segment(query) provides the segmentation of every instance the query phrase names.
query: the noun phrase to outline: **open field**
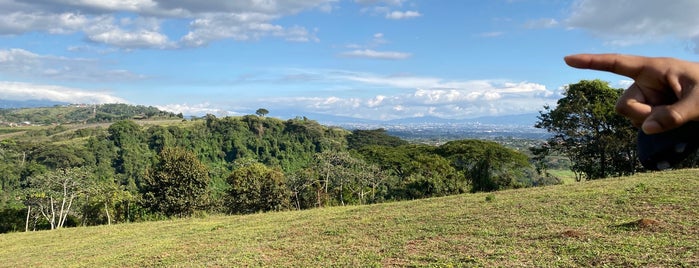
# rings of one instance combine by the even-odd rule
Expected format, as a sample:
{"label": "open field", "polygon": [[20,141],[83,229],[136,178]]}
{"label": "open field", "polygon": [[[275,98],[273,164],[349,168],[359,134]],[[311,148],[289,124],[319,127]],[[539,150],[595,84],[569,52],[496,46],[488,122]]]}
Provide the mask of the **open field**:
{"label": "open field", "polygon": [[584,267],[595,266],[626,267],[699,267],[699,170],[683,170],[539,188],[513,190],[365,206],[352,206],[289,212],[234,216],[214,216],[166,221],[64,229],[55,231],[0,234],[0,267],[135,267],[152,266],[239,267],[259,266],[280,267],[302,267],[483,266],[493,267],[534,266]]}
{"label": "open field", "polygon": [[[58,126],[62,127],[62,130],[49,136],[66,135],[76,131],[76,130],[88,128],[107,128],[113,123],[99,123],[83,124],[76,123],[72,124],[63,124],[55,126],[29,126],[7,127],[0,127],[0,140],[9,139],[25,134],[30,131],[37,131],[54,129]],[[142,126],[155,125],[159,125],[164,127],[171,126],[189,124],[192,121],[184,121],[181,119],[158,119],[156,120],[134,120],[134,122]]]}
{"label": "open field", "polygon": [[575,173],[569,169],[560,169],[556,170],[548,170],[549,173],[558,178],[561,179],[562,183],[565,184],[576,183]]}

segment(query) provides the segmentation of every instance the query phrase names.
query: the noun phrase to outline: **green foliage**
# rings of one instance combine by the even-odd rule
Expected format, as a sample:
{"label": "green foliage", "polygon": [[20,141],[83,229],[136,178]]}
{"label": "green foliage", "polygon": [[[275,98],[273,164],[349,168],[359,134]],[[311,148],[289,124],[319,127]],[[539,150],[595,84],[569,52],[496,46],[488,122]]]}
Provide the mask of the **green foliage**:
{"label": "green foliage", "polygon": [[[554,135],[548,141],[549,150],[556,151],[568,157],[572,163],[571,169],[579,174],[578,179],[595,179],[632,174],[641,167],[638,162],[635,142],[636,130],[620,115],[615,112],[615,103],[621,94],[623,90],[609,87],[608,83],[598,80],[584,80],[570,85],[566,88],[565,97],[560,99],[555,108],[545,106],[535,127],[545,129]],[[545,153],[547,150],[539,150],[538,153]]]}
{"label": "green foliage", "polygon": [[[208,115],[198,120],[152,122],[147,124],[129,119],[115,122],[108,127],[84,125],[75,126],[35,127],[0,143],[0,166],[2,191],[0,208],[13,206],[27,209],[28,203],[22,204],[13,200],[30,186],[31,178],[81,166],[90,170],[90,182],[85,184],[74,208],[65,221],[70,222],[73,217],[81,226],[161,219],[167,216],[190,216],[194,213],[251,213],[292,208],[303,209],[318,207],[369,204],[387,201],[443,196],[473,191],[504,189],[534,185],[541,182],[523,155],[493,143],[464,141],[437,147],[428,145],[412,144],[387,134],[385,130],[357,130],[353,132],[338,128],[324,126],[303,116],[288,120],[253,115],[220,118]],[[38,228],[49,223],[42,216],[30,221]],[[18,219],[0,219],[10,224]],[[113,106],[117,110],[129,106]]]}
{"label": "green foliage", "polygon": [[53,124],[110,122],[129,119],[154,119],[177,118],[177,115],[169,112],[161,111],[155,107],[149,106],[121,104],[102,104],[98,105],[76,105],[39,108],[0,109],[0,122],[8,122],[17,123],[28,122],[32,124],[49,125]]}
{"label": "green foliage", "polygon": [[269,111],[267,109],[263,108],[260,108],[256,110],[256,115],[263,117],[267,115],[268,113],[269,115]]}
{"label": "green foliage", "polygon": [[277,170],[272,169],[260,163],[243,159],[237,163],[238,167],[230,175],[227,179],[230,187],[227,191],[228,195],[228,200],[227,205],[230,213],[252,213],[270,211],[276,211],[288,209],[289,205],[289,193],[285,185],[285,181],[283,173]]}
{"label": "green foliage", "polygon": [[169,147],[162,150],[159,155],[159,160],[146,176],[146,184],[144,188],[144,205],[151,208],[153,211],[162,213],[167,216],[191,216],[197,208],[201,208],[205,203],[209,180],[207,167],[200,162],[193,153],[178,147]]}
{"label": "green foliage", "polygon": [[374,145],[392,147],[404,145],[409,143],[397,137],[393,136],[387,134],[385,129],[376,129],[374,130],[354,130],[351,135],[347,136],[348,148],[357,150],[370,145]]}
{"label": "green foliage", "polygon": [[25,218],[27,213],[25,208],[11,207],[0,208],[0,225],[0,233],[17,232],[25,230]]}
{"label": "green foliage", "polygon": [[496,197],[494,194],[490,193],[485,196],[485,201],[487,202],[491,202],[495,201]]}
{"label": "green foliage", "polygon": [[456,169],[463,171],[472,184],[471,192],[486,191],[492,191],[511,188],[517,188],[525,186],[531,186],[536,178],[527,156],[521,153],[505,147],[494,142],[475,140],[464,140],[460,141],[452,141],[440,146],[437,153],[450,160]]}

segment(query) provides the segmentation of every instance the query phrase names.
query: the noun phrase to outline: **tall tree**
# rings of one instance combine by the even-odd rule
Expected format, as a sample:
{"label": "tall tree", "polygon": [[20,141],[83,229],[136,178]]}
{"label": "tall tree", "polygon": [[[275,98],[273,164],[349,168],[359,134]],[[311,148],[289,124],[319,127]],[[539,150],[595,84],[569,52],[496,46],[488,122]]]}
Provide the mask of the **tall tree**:
{"label": "tall tree", "polygon": [[238,167],[231,173],[227,180],[230,187],[228,191],[228,208],[231,213],[251,213],[267,211],[275,211],[287,209],[289,206],[289,192],[285,184],[284,174],[281,171],[273,169],[253,160],[247,159],[242,159],[236,162]]}
{"label": "tall tree", "polygon": [[635,142],[636,130],[621,116],[615,112],[615,102],[624,90],[611,88],[608,83],[600,80],[583,80],[575,84],[567,85],[564,97],[557,101],[557,107],[545,106],[535,127],[544,129],[553,134],[546,144],[552,151],[557,151],[570,159],[572,164],[571,168],[577,175],[578,180],[604,178],[610,176],[620,176],[634,173],[639,166],[636,155],[636,147]]}
{"label": "tall tree", "polygon": [[517,151],[505,147],[497,143],[489,141],[471,140],[462,140],[458,141],[452,141],[440,146],[438,149],[439,154],[452,161],[452,165],[457,169],[463,171],[467,178],[472,184],[471,192],[486,191],[492,191],[510,188],[514,188],[531,185],[534,174],[534,170],[530,163],[527,156]]}
{"label": "tall tree", "polygon": [[145,205],[157,212],[161,212],[167,216],[190,216],[198,208],[203,206],[206,200],[206,196],[210,179],[209,180],[208,170],[193,153],[178,147],[169,147],[163,149],[159,156],[159,161],[148,173],[146,177],[146,184],[144,196]]}
{"label": "tall tree", "polygon": [[73,168],[69,169],[60,169],[35,176],[30,178],[30,185],[25,203],[27,207],[27,220],[33,209],[42,215],[50,225],[50,229],[55,229],[62,228],[65,224],[68,217],[74,207],[73,204],[75,200],[84,190],[84,186],[88,181],[90,177],[90,173],[84,168]]}
{"label": "tall tree", "polygon": [[269,110],[268,110],[264,108],[260,108],[256,110],[256,115],[259,115],[257,116],[263,117],[267,115],[268,113],[269,115]]}

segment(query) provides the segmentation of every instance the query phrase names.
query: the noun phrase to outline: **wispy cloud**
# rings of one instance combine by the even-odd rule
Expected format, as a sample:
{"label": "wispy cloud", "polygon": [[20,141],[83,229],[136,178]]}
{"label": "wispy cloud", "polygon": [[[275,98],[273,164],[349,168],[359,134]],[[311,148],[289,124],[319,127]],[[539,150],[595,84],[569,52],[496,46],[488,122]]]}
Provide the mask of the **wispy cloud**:
{"label": "wispy cloud", "polygon": [[138,80],[147,78],[143,75],[137,74],[127,70],[117,69],[105,69],[98,60],[83,58],[71,58],[59,56],[47,55],[43,55],[22,49],[15,48],[13,49],[0,50],[0,72],[7,74],[11,74],[16,77],[24,77],[34,79],[40,79],[49,78],[67,81],[121,81],[119,82]]}
{"label": "wispy cloud", "polygon": [[97,91],[51,85],[46,85],[27,83],[0,81],[0,99],[19,100],[28,100],[39,99],[73,103],[87,103],[91,104],[112,103],[126,103],[126,100],[115,96],[109,92],[101,91]]}
{"label": "wispy cloud", "polygon": [[558,20],[551,18],[540,18],[542,19],[538,19],[530,20],[525,22],[524,27],[528,29],[543,29],[552,28],[557,26],[560,24]]}
{"label": "wispy cloud", "polygon": [[391,19],[397,20],[404,19],[410,19],[420,17],[423,15],[417,11],[393,11],[387,14],[386,13],[386,18]]}
{"label": "wispy cloud", "polygon": [[694,42],[696,52],[699,53],[699,17],[692,11],[699,10],[699,1],[689,0],[664,1],[644,0],[607,1],[602,0],[581,0],[575,2],[565,23],[568,27],[586,30],[598,37],[607,40],[611,44],[624,46],[652,42],[669,38],[673,38]]}
{"label": "wispy cloud", "polygon": [[406,59],[412,56],[410,53],[397,52],[393,51],[378,51],[370,49],[366,49],[362,50],[355,50],[342,53],[341,55],[347,57],[354,57],[369,58],[378,59],[399,60]]}
{"label": "wispy cloud", "polygon": [[492,38],[499,37],[505,34],[504,33],[504,32],[499,31],[495,31],[493,32],[488,32],[482,33],[478,35],[479,37]]}
{"label": "wispy cloud", "polygon": [[343,52],[339,55],[344,57],[359,58],[381,59],[384,60],[402,60],[410,58],[413,55],[410,53],[395,51],[379,50],[378,48],[383,46],[389,43],[383,33],[375,33],[372,37],[371,41],[364,44],[349,44],[344,47],[349,48],[353,50]]}

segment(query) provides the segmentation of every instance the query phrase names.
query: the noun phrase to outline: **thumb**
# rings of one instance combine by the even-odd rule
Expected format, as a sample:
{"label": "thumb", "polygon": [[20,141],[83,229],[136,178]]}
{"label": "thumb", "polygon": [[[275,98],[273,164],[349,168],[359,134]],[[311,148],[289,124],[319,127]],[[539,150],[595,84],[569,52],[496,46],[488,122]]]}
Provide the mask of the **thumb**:
{"label": "thumb", "polygon": [[684,99],[670,105],[657,106],[653,108],[649,116],[647,117],[642,126],[642,130],[647,134],[656,134],[668,131],[679,127],[693,119],[697,110],[697,106],[692,104],[689,100]]}

